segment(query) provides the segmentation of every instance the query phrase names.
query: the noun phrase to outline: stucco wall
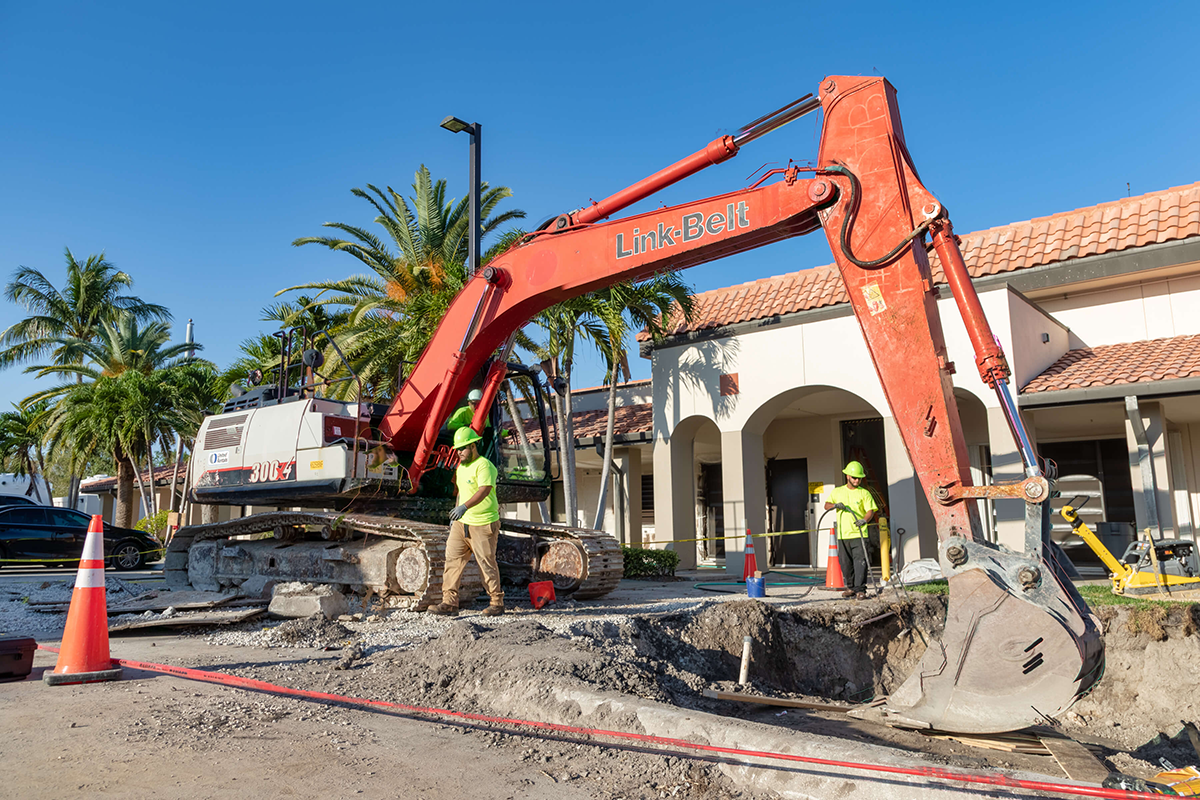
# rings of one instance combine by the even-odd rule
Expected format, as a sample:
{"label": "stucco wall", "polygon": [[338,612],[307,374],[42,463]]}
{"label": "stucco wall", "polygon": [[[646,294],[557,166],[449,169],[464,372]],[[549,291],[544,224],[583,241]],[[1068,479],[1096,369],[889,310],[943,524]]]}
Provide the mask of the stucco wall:
{"label": "stucco wall", "polygon": [[1200,334],[1200,276],[1189,276],[1109,289],[1064,294],[1039,299],[1039,305],[1074,332],[1087,347],[1157,338]]}

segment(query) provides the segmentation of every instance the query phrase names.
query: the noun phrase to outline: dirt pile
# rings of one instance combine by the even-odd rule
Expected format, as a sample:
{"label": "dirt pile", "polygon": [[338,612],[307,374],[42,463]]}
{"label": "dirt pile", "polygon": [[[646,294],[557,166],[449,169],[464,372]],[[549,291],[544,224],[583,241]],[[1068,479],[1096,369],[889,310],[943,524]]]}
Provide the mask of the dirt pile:
{"label": "dirt pile", "polygon": [[[1179,736],[1182,721],[1200,722],[1200,605],[1180,605],[1172,606],[1107,606],[1096,610],[1104,626],[1106,650],[1106,672],[1093,691],[1078,702],[1066,719],[1067,727],[1088,731],[1134,748],[1136,756],[1156,763],[1160,755],[1179,764],[1196,764],[1198,759],[1186,736]],[[1178,748],[1168,742],[1173,737]]]}
{"label": "dirt pile", "polygon": [[356,638],[355,632],[335,621],[330,621],[319,615],[312,617],[290,620],[270,629],[264,637],[269,646],[301,647],[314,648],[341,647],[348,644]]}
{"label": "dirt pile", "polygon": [[936,634],[942,607],[941,598],[921,595],[902,601],[878,601],[837,608],[816,607],[787,611],[753,600],[708,603],[689,613],[578,621],[559,634],[532,618],[518,618],[501,625],[465,620],[456,621],[442,636],[410,649],[377,650],[355,660],[351,670],[363,670],[364,681],[372,674],[387,675],[398,699],[459,707],[490,691],[500,691],[515,685],[576,685],[706,710],[716,707],[700,693],[715,686],[730,688],[736,680],[744,636],[752,637],[751,688],[758,690],[845,699],[889,691],[902,680],[924,650],[924,638]]}

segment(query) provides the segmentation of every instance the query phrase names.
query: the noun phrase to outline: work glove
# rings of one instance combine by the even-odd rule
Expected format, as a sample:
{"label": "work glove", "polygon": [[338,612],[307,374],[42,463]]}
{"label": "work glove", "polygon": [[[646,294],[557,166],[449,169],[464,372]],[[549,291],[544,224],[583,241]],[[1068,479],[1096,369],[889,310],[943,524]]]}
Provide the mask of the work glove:
{"label": "work glove", "polygon": [[868,524],[866,520],[862,519],[854,519],[854,525],[860,529]]}
{"label": "work glove", "polygon": [[450,521],[456,521],[462,518],[468,510],[468,508],[464,503],[463,505],[459,505],[452,509],[449,515]]}
{"label": "work glove", "polygon": [[848,511],[847,507],[842,503],[838,502],[834,507],[836,511]]}

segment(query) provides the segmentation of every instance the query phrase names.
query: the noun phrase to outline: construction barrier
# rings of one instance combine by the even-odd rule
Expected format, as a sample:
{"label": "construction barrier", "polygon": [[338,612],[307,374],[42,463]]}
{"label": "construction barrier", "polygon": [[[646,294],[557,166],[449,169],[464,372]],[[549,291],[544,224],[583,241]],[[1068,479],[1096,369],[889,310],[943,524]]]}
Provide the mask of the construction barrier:
{"label": "construction barrier", "polygon": [[836,527],[830,529],[830,547],[826,569],[826,575],[825,588],[830,589],[846,589],[839,561],[836,531]]}
{"label": "construction barrier", "polygon": [[[125,659],[114,659],[114,663],[129,668],[274,694],[360,707],[403,712],[454,721],[462,721],[515,727],[523,735],[536,736],[542,731],[633,741],[695,752],[824,766],[844,770],[911,776],[932,780],[1045,792],[1072,797],[1084,796],[1119,800],[1161,800],[1163,795],[1106,788],[1087,784],[1070,784],[1022,779],[994,772],[961,772],[933,766],[908,767],[830,759],[787,753],[759,751],[702,744],[674,738],[453,711],[434,707],[425,707],[290,688],[228,674]],[[58,652],[55,648],[39,645],[40,650]],[[745,766],[762,768],[761,764],[749,762]]]}
{"label": "construction barrier", "polygon": [[103,521],[99,515],[94,515],[89,526],[68,612],[58,660],[54,671],[44,673],[43,680],[50,685],[74,684],[116,680],[121,677],[122,669],[114,667],[109,648],[103,549]]}
{"label": "construction barrier", "polygon": [[743,565],[743,582],[754,575],[754,573],[758,571],[755,552],[751,534],[748,529],[746,536]]}

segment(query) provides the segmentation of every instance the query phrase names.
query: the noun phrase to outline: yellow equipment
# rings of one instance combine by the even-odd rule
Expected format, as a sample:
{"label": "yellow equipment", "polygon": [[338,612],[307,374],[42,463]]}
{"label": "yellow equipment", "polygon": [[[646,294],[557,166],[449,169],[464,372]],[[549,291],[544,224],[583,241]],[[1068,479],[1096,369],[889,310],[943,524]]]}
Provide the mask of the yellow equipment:
{"label": "yellow equipment", "polygon": [[1064,505],[1060,511],[1062,516],[1111,571],[1112,590],[1114,594],[1130,596],[1153,596],[1157,599],[1166,599],[1193,602],[1200,601],[1200,568],[1197,564],[1196,545],[1191,540],[1166,539],[1132,542],[1126,550],[1121,560],[1116,559],[1078,515],[1072,505]]}

